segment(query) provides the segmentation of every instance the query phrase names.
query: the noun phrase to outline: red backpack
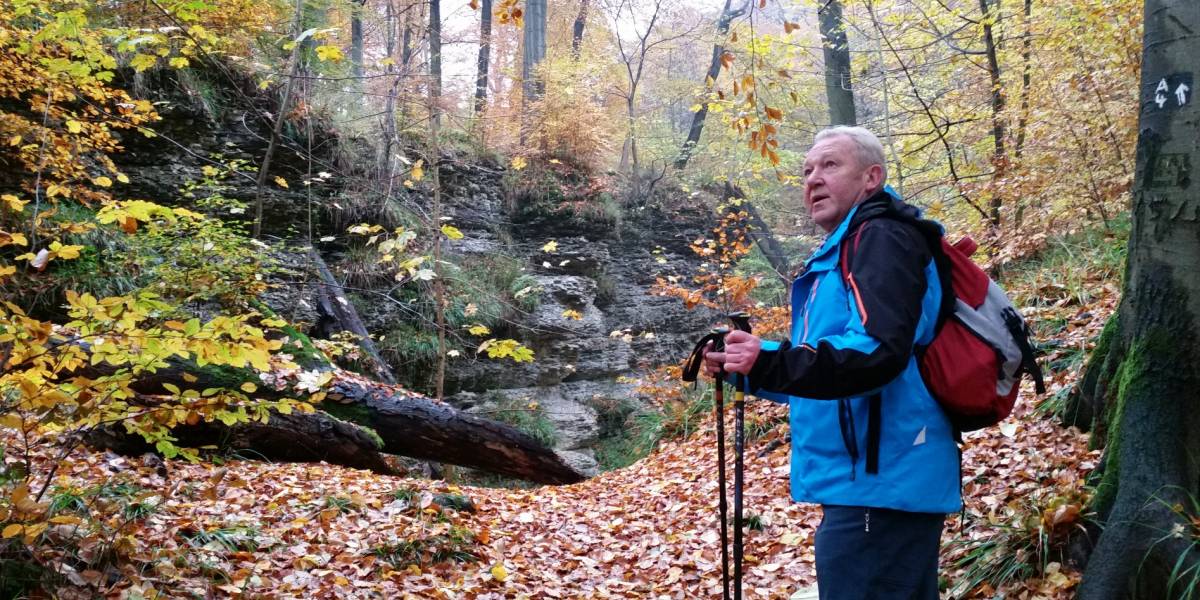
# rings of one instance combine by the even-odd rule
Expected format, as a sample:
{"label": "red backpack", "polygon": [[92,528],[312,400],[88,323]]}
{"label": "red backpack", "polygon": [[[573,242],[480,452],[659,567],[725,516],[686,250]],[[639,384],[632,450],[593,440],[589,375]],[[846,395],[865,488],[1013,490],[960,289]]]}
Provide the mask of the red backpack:
{"label": "red backpack", "polygon": [[[1043,377],[1030,342],[1030,329],[1004,292],[970,257],[978,247],[969,236],[952,245],[946,241],[938,224],[904,214],[893,206],[878,217],[895,219],[913,225],[925,238],[937,266],[943,297],[932,342],[917,349],[917,363],[926,386],[940,405],[954,427],[961,432],[976,430],[998,423],[1011,413],[1018,393],[1021,376],[1026,373],[1032,376],[1037,393],[1045,393]],[[843,277],[849,270],[849,257],[842,263]]]}
{"label": "red backpack", "polygon": [[[918,365],[927,387],[958,431],[971,431],[998,423],[1010,414],[1014,405],[1022,375],[1027,372],[1032,377],[1038,394],[1045,393],[1043,377],[1030,342],[1030,329],[1004,292],[970,257],[977,246],[971,238],[965,237],[952,246],[941,237],[934,256],[940,253],[949,265],[950,286],[943,285],[943,295],[954,297],[954,304],[948,310],[944,302],[934,340],[918,354]],[[943,282],[947,279],[940,264],[939,275]]]}

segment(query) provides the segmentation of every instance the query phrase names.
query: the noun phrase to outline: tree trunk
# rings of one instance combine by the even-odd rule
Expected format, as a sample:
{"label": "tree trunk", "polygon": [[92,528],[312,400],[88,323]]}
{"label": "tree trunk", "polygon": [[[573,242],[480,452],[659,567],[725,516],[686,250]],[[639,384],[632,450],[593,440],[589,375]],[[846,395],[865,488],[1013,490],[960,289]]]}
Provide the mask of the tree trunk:
{"label": "tree trunk", "polygon": [[1018,120],[1014,159],[1019,163],[1022,156],[1025,140],[1030,108],[1029,97],[1031,80],[1032,24],[1032,0],[1024,0],[1024,33],[1022,43],[1022,71],[1021,104],[1020,114]]}
{"label": "tree trunk", "polygon": [[481,117],[486,107],[488,84],[489,63],[492,32],[492,0],[482,0],[479,50],[478,52],[474,110],[476,117]]}
{"label": "tree trunk", "polygon": [[318,289],[321,311],[335,321],[335,331],[349,331],[359,337],[359,346],[370,362],[374,377],[388,384],[395,384],[396,380],[388,364],[381,357],[354,306],[342,292],[342,285],[336,281],[323,260],[315,250],[310,248],[309,257],[315,267],[322,284]]}
{"label": "tree trunk", "polygon": [[[1186,586],[1200,571],[1200,552],[1196,550],[1194,524],[1200,490],[1200,368],[1200,192],[1191,188],[1190,167],[1200,163],[1200,112],[1191,97],[1191,74],[1200,44],[1193,32],[1200,28],[1200,4],[1183,0],[1146,0],[1144,50],[1132,228],[1122,303],[1091,360],[1074,404],[1088,407],[1094,424],[1107,443],[1092,506],[1102,525],[1078,595],[1084,600],[1187,597]],[[1173,574],[1181,575],[1185,581],[1171,581]]]}
{"label": "tree trunk", "polygon": [[405,11],[405,22],[402,35],[401,46],[401,58],[400,60],[401,70],[405,76],[410,73],[409,68],[411,64],[413,53],[413,11],[411,6],[408,6]]}
{"label": "tree trunk", "polygon": [[430,85],[429,92],[431,97],[430,108],[431,119],[435,124],[440,122],[440,109],[442,86],[442,53],[441,49],[442,43],[441,37],[440,0],[429,0],[429,53]]}
{"label": "tree trunk", "polygon": [[355,84],[361,86],[364,74],[363,53],[364,42],[362,16],[366,6],[366,0],[355,0],[351,9],[351,58],[352,76],[356,79]]}
{"label": "tree trunk", "polygon": [[790,268],[786,253],[773,234],[769,226],[762,218],[754,204],[748,200],[744,192],[740,187],[726,182],[724,186],[724,199],[735,198],[742,200],[740,207],[747,211],[751,227],[748,234],[755,243],[775,272],[786,284],[791,282]]}
{"label": "tree trunk", "polygon": [[580,7],[573,25],[572,48],[572,55],[577,61],[580,56],[580,50],[583,38],[590,1],[591,0],[581,0]]}
{"label": "tree trunk", "polygon": [[[300,62],[299,58],[300,44],[296,44],[293,48],[289,57],[288,79],[283,97],[276,115],[270,140],[256,180],[255,207],[255,216],[252,235],[256,239],[261,236],[264,198],[263,193],[270,165],[282,131],[282,127],[290,102]],[[296,13],[293,31],[293,39],[298,38],[301,32],[300,28],[303,16],[303,0],[297,0],[295,9]]]}
{"label": "tree trunk", "polygon": [[[629,95],[626,100],[627,116],[627,136],[626,143],[628,150],[628,155],[630,172],[635,179],[639,176],[639,161],[637,147],[636,128],[635,101],[636,87],[632,87]],[[626,167],[623,154],[622,168]]]}
{"label": "tree trunk", "polygon": [[561,484],[582,481],[585,477],[564,462],[555,452],[528,435],[510,426],[458,411],[450,406],[406,391],[345,377],[337,379],[330,385],[328,402],[347,401],[346,410],[333,413],[340,417],[375,430],[382,439],[384,452],[469,467],[541,483]]}
{"label": "tree trunk", "polygon": [[841,0],[827,0],[819,11],[819,27],[823,45],[825,81],[831,122],[834,125],[856,125],[856,117],[853,92],[851,82],[851,61],[842,8]]}
{"label": "tree trunk", "polygon": [[[382,474],[397,474],[381,452],[377,435],[358,425],[339,420],[319,411],[311,414],[294,412],[288,415],[272,412],[267,423],[253,422],[227,426],[218,421],[175,427],[171,432],[177,446],[196,447],[215,444],[224,452],[246,452],[252,456],[280,462],[325,462],[346,467],[370,470]],[[86,436],[86,443],[93,448],[110,450],[125,455],[139,455],[156,450],[140,436],[125,433],[122,427],[110,425],[96,429]]]}
{"label": "tree trunk", "polygon": [[[719,42],[714,45],[711,62],[706,75],[706,92],[714,86],[721,69],[721,57],[724,52],[723,40],[728,33],[732,20],[744,13],[749,6],[748,2],[734,12],[730,10],[732,0],[726,0],[725,5],[716,27]],[[694,114],[687,138],[683,144],[680,154],[674,165],[677,170],[684,169],[691,157],[695,152],[700,139],[708,111],[707,102],[700,102],[700,109]]]}
{"label": "tree trunk", "polygon": [[904,185],[904,176],[903,163],[896,147],[895,137],[892,132],[891,93],[882,40],[877,38],[876,41],[882,98],[884,137],[893,164],[888,170],[890,182],[901,198],[905,198]]}
{"label": "tree trunk", "polygon": [[[391,169],[391,154],[393,144],[396,140],[396,121],[395,108],[399,85],[401,79],[395,72],[395,66],[389,62],[385,69],[385,73],[392,78],[385,104],[383,119],[383,144],[377,167],[378,177],[387,178],[390,184]],[[397,27],[395,13],[394,0],[387,0],[386,11],[386,54],[389,59],[395,59],[396,31]]]}
{"label": "tree trunk", "polygon": [[532,102],[540,97],[543,89],[542,84],[535,73],[536,66],[544,59],[546,50],[546,34],[547,0],[527,0],[524,18],[524,29],[522,73],[522,78],[525,102]]}
{"label": "tree trunk", "polygon": [[[989,5],[989,0],[979,0],[982,15],[983,33],[991,86],[991,94],[993,150],[992,164],[993,168],[993,183],[1000,181],[1004,175],[1007,163],[1007,157],[1005,149],[1003,115],[1005,102],[1001,87],[1001,74],[993,31],[993,20],[999,21],[999,4]],[[1003,202],[997,190],[993,188],[990,206],[990,224],[993,229],[998,229],[1001,222],[1000,212]]]}

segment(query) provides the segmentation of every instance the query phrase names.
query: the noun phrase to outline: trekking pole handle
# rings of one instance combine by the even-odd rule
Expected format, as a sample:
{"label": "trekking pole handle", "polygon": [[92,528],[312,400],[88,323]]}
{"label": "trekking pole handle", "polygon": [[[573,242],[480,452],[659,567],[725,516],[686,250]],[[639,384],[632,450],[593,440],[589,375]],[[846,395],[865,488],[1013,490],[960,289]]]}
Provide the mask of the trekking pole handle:
{"label": "trekking pole handle", "polygon": [[728,316],[736,329],[751,334],[750,315],[742,310],[737,312],[731,313]]}
{"label": "trekking pole handle", "polygon": [[[727,316],[733,324],[736,329],[747,333],[751,333],[750,315],[744,311],[732,312]],[[736,382],[735,391],[744,393],[746,390],[746,376],[739,374],[736,378]]]}

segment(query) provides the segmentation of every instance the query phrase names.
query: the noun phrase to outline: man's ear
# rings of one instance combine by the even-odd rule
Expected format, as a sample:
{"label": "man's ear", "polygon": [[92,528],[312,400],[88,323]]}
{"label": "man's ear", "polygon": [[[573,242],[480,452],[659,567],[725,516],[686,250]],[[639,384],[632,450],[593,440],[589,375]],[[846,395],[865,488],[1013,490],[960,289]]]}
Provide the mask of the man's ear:
{"label": "man's ear", "polygon": [[883,167],[877,163],[869,166],[865,173],[867,189],[877,191],[883,187]]}

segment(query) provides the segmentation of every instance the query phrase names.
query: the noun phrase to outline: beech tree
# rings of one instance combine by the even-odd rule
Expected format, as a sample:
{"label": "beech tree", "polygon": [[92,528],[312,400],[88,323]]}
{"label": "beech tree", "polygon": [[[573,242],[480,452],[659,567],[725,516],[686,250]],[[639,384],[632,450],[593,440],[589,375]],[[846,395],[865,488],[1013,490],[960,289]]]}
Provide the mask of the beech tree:
{"label": "beech tree", "polygon": [[1200,480],[1200,416],[1197,392],[1200,382],[1200,195],[1190,180],[1192,165],[1199,164],[1200,111],[1192,97],[1194,58],[1200,50],[1200,41],[1193,33],[1200,25],[1200,4],[1181,0],[1146,0],[1139,119],[1131,233],[1121,307],[1107,325],[1068,412],[1070,422],[1090,429],[1106,448],[1091,506],[1101,524],[1078,597],[1088,600],[1128,598],[1190,598],[1200,577],[1200,556],[1195,541]]}
{"label": "beech tree", "polygon": [[476,115],[481,115],[486,107],[492,31],[492,0],[482,0],[479,48],[477,62],[477,75],[475,92],[474,109]]}
{"label": "beech tree", "polygon": [[541,96],[542,88],[535,73],[536,66],[545,58],[546,50],[546,34],[547,4],[546,0],[527,0],[524,21],[524,45],[522,67],[522,76],[524,96],[527,103]]}

